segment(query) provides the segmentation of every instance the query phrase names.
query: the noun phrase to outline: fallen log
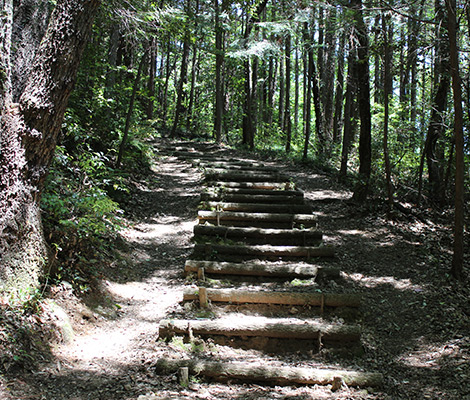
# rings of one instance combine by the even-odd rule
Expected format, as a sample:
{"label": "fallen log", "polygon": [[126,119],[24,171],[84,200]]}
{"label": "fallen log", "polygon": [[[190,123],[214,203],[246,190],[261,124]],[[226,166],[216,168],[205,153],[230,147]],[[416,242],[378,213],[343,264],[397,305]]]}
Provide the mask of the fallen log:
{"label": "fallen log", "polygon": [[307,228],[316,227],[318,219],[315,215],[309,214],[297,214],[275,213],[259,213],[224,211],[209,211],[199,210],[198,215],[199,225],[208,222],[212,222],[218,225],[226,225],[253,224],[263,224],[263,226],[275,228],[286,227],[286,228],[303,227]]}
{"label": "fallen log", "polygon": [[230,316],[214,320],[161,320],[159,327],[159,337],[163,339],[171,338],[176,334],[190,335],[194,334],[207,336],[208,335],[234,337],[264,337],[282,339],[294,339],[321,340],[322,343],[331,343],[348,344],[352,342],[356,342],[360,340],[361,330],[359,326],[355,325],[348,325],[332,324],[310,320],[310,321],[292,318],[268,318],[264,317]]}
{"label": "fallen log", "polygon": [[235,303],[238,304],[244,303],[263,304],[297,305],[302,306],[339,307],[360,307],[361,296],[357,294],[329,293],[282,292],[243,290],[235,289],[188,288],[184,290],[183,301],[199,300],[201,289],[205,292],[206,299],[213,302]]}
{"label": "fallen log", "polygon": [[286,229],[267,229],[252,227],[238,227],[224,226],[202,225],[195,225],[193,229],[195,238],[211,238],[215,237],[224,238],[230,240],[244,241],[245,243],[256,244],[277,244],[310,246],[320,244],[322,239],[322,232],[315,229],[304,229],[300,230]]}
{"label": "fallen log", "polygon": [[320,246],[316,247],[310,246],[283,246],[261,245],[220,245],[209,243],[197,244],[194,247],[194,254],[204,254],[209,255],[213,254],[224,255],[228,254],[245,257],[303,257],[308,259],[312,257],[334,257],[335,253],[335,249],[330,246]]}
{"label": "fallen log", "polygon": [[286,278],[314,278],[320,276],[328,277],[334,279],[340,277],[340,270],[336,268],[328,268],[306,264],[294,263],[284,263],[280,264],[251,262],[249,263],[238,263],[209,261],[187,260],[185,264],[185,272],[189,273],[193,272],[197,274],[199,270],[204,269],[205,273],[214,274],[234,275],[255,276],[275,277]]}
{"label": "fallen log", "polygon": [[383,375],[379,373],[368,373],[356,371],[333,369],[323,369],[303,367],[271,366],[261,362],[250,363],[248,362],[221,362],[194,360],[178,360],[161,358],[157,362],[155,366],[157,374],[171,374],[175,373],[182,367],[188,367],[192,375],[201,375],[220,380],[234,379],[246,381],[257,382],[273,385],[293,385],[297,384],[306,385],[329,385],[339,378],[348,386],[357,387],[378,387],[382,385],[383,379]]}
{"label": "fallen log", "polygon": [[240,212],[263,213],[280,213],[289,214],[293,213],[300,214],[308,214],[312,212],[312,208],[308,205],[304,204],[274,204],[252,203],[234,203],[224,202],[208,201],[201,203],[201,207],[206,210],[231,211]]}

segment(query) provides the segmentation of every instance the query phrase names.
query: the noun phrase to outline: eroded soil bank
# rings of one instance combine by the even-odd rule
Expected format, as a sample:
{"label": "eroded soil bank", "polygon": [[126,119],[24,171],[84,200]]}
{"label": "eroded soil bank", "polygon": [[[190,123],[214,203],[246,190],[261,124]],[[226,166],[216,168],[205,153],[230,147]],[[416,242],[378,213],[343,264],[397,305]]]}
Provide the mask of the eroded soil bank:
{"label": "eroded soil bank", "polygon": [[[456,283],[447,274],[451,258],[450,215],[420,214],[419,218],[397,213],[393,219],[387,219],[382,204],[372,201],[360,207],[350,202],[351,191],[336,182],[334,177],[299,166],[266,160],[266,164],[279,165],[282,170],[289,173],[313,206],[327,243],[338,247],[337,257],[329,264],[343,270],[340,280],[320,283],[317,289],[363,294],[360,319],[363,330],[361,348],[345,357],[325,348],[321,352],[301,351],[276,353],[259,350],[246,351],[209,341],[195,341],[191,343],[175,340],[168,342],[158,341],[158,325],[160,320],[190,313],[204,317],[193,304],[181,304],[183,289],[192,281],[183,275],[183,266],[192,249],[192,229],[196,222],[202,173],[190,164],[173,157],[167,150],[172,144],[158,140],[156,158],[152,170],[129,177],[133,193],[123,205],[130,226],[122,232],[121,255],[111,261],[103,276],[101,292],[89,296],[86,303],[78,299],[67,284],[52,288],[50,298],[44,305],[44,323],[48,319],[62,327],[58,341],[50,343],[52,356],[30,371],[12,371],[0,377],[0,399],[126,399],[389,399],[470,399],[470,283]],[[155,373],[155,364],[160,357],[178,357],[182,354],[222,358],[227,360],[252,359],[268,364],[323,365],[379,372],[385,375],[384,387],[377,389],[358,389],[344,387],[333,393],[330,387],[273,387],[235,382],[208,382],[200,377],[193,377],[189,388],[179,387],[176,376],[160,376]],[[291,287],[306,285],[316,291],[318,283],[298,280],[282,283]],[[209,310],[216,316],[224,312],[224,306]],[[246,284],[254,287],[263,283],[253,281]]]}

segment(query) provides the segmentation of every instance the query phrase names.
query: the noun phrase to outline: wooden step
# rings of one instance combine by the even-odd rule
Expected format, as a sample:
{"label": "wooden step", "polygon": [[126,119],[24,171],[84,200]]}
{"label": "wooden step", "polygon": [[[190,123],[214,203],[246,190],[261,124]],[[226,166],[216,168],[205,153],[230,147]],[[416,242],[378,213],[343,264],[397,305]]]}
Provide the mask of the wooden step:
{"label": "wooden step", "polygon": [[192,161],[193,165],[202,167],[208,169],[214,169],[239,170],[250,170],[270,172],[278,172],[281,170],[276,167],[265,166],[264,164],[254,161],[243,160],[223,161],[194,160]]}
{"label": "wooden step", "polygon": [[201,287],[196,288],[188,288],[184,290],[183,301],[202,300],[200,304],[208,302],[206,301],[239,304],[243,303],[264,304],[294,305],[303,306],[336,307],[359,307],[361,302],[361,296],[357,294],[334,293],[302,292],[261,291],[234,289],[216,289]]}
{"label": "wooden step", "polygon": [[164,358],[160,358],[155,365],[156,372],[160,374],[175,374],[182,368],[188,368],[191,375],[202,376],[218,380],[237,380],[262,383],[272,385],[335,385],[340,388],[343,383],[350,387],[380,387],[383,383],[383,375],[379,373],[370,373],[340,369],[281,366],[274,366],[268,365],[262,361],[254,362],[224,362],[190,359],[177,360]]}
{"label": "wooden step", "polygon": [[303,198],[304,194],[302,190],[296,189],[298,190],[275,189],[265,189],[253,187],[244,188],[238,187],[230,187],[217,186],[206,188],[203,194],[226,195],[242,195],[265,196],[277,196],[281,197],[285,196],[290,197],[299,197]]}
{"label": "wooden step", "polygon": [[176,334],[191,335],[189,334],[202,335],[220,335],[230,337],[263,337],[283,339],[298,339],[319,340],[323,343],[338,343],[346,345],[352,342],[359,342],[362,330],[356,325],[335,324],[314,320],[306,320],[294,318],[274,318],[258,317],[239,315],[227,315],[219,319],[211,320],[164,320],[160,321],[159,330],[159,337],[163,339],[171,338]]}
{"label": "wooden step", "polygon": [[206,192],[200,194],[201,201],[220,201],[240,203],[255,203],[282,204],[287,205],[292,204],[299,205],[303,205],[304,201],[303,197],[299,196],[274,195],[254,194],[241,194],[221,193],[219,194]]}
{"label": "wooden step", "polygon": [[206,210],[233,211],[239,212],[264,213],[273,213],[296,214],[310,214],[312,210],[311,206],[303,204],[276,204],[254,203],[241,203],[229,202],[211,201],[201,202],[201,207]]}
{"label": "wooden step", "polygon": [[221,245],[209,243],[197,244],[194,247],[194,255],[204,255],[208,258],[215,256],[219,258],[229,257],[232,259],[250,259],[254,258],[265,259],[276,258],[274,259],[287,258],[303,258],[308,260],[313,257],[334,257],[335,253],[335,248],[328,246],[283,246],[261,245]]}
{"label": "wooden step", "polygon": [[208,222],[217,225],[246,226],[253,226],[278,229],[281,228],[293,228],[297,227],[306,228],[315,228],[317,225],[317,217],[310,214],[294,214],[272,213],[259,213],[239,212],[225,211],[221,212],[200,210],[198,213],[199,225]]}
{"label": "wooden step", "polygon": [[234,188],[242,188],[268,190],[275,190],[280,191],[284,190],[289,191],[295,189],[295,185],[291,182],[274,182],[268,180],[264,182],[257,182],[227,181],[221,181],[215,180],[213,181],[207,180],[207,186],[209,187]]}
{"label": "wooden step", "polygon": [[223,171],[205,170],[205,181],[239,182],[245,183],[250,182],[271,182],[284,183],[289,182],[289,178],[287,175],[279,173],[271,173],[251,171]]}
{"label": "wooden step", "polygon": [[296,245],[305,246],[320,245],[322,238],[322,232],[315,229],[304,229],[300,230],[286,229],[267,229],[252,227],[236,227],[224,226],[202,225],[195,225],[193,229],[196,239],[201,238],[224,238],[229,240],[242,241],[251,244],[273,244]]}
{"label": "wooden step", "polygon": [[340,270],[336,268],[331,268],[302,263],[266,263],[258,262],[240,263],[194,260],[190,259],[185,262],[185,273],[197,273],[201,270],[208,274],[238,275],[247,276],[255,276],[274,277],[294,279],[295,278],[314,278],[320,276],[328,277],[335,279],[340,277]]}

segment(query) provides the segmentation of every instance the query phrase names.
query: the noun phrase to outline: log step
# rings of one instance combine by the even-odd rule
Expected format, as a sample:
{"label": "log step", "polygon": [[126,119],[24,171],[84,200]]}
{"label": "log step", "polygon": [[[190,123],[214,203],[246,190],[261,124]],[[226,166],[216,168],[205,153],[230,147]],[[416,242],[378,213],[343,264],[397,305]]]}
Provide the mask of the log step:
{"label": "log step", "polygon": [[279,173],[260,173],[253,171],[233,172],[213,171],[207,170],[209,171],[205,171],[205,180],[209,181],[238,182],[246,183],[251,182],[271,182],[284,183],[290,181],[287,175]]}
{"label": "log step", "polygon": [[202,224],[206,222],[211,222],[217,225],[248,226],[250,225],[271,228],[291,228],[298,227],[311,228],[317,226],[317,217],[310,214],[294,214],[272,213],[261,213],[239,212],[225,211],[223,212],[199,210],[198,214],[199,224]]}
{"label": "log step", "polygon": [[295,188],[295,184],[291,182],[275,182],[268,180],[265,182],[258,181],[254,182],[245,182],[223,181],[211,181],[207,180],[207,186],[226,188],[245,188],[267,190],[276,190],[280,191],[285,190],[290,191]]}
{"label": "log step", "polygon": [[252,227],[236,227],[224,226],[202,225],[195,225],[193,229],[195,238],[224,238],[229,240],[242,241],[251,244],[273,244],[296,245],[305,246],[320,245],[322,238],[322,232],[314,229],[304,229],[300,230],[286,229],[267,229]]}
{"label": "log step", "polygon": [[202,167],[208,169],[216,169],[237,170],[235,171],[244,170],[262,171],[269,172],[279,172],[279,168],[275,167],[270,167],[258,162],[252,161],[242,160],[234,161],[219,161],[197,160],[197,159],[192,161],[193,165]]}
{"label": "log step", "polygon": [[356,294],[332,293],[328,293],[284,292],[273,292],[248,290],[230,289],[193,288],[187,288],[184,292],[183,301],[200,300],[201,293],[204,293],[204,304],[208,301],[216,302],[242,304],[242,303],[265,304],[293,305],[306,306],[333,307],[359,307],[361,302],[361,296]]}
{"label": "log step", "polygon": [[246,187],[248,188],[234,187],[229,187],[218,186],[205,189],[203,194],[226,195],[242,195],[265,196],[276,196],[299,197],[303,198],[304,194],[302,190],[272,189],[262,189],[254,187],[254,188]]}
{"label": "log step", "polygon": [[286,205],[290,204],[303,205],[305,200],[301,196],[275,195],[251,194],[238,194],[222,193],[218,194],[214,193],[206,192],[200,195],[201,201],[222,201],[240,203],[258,203],[281,204]]}
{"label": "log step", "polygon": [[219,202],[214,201],[201,202],[201,206],[206,210],[232,211],[241,212],[250,212],[254,213],[258,212],[269,213],[282,213],[289,214],[293,213],[298,214],[308,214],[312,212],[312,208],[308,205],[302,204],[274,204],[252,203]]}
{"label": "log step", "polygon": [[383,375],[379,373],[368,373],[348,370],[299,367],[275,366],[270,366],[262,362],[228,362],[202,361],[194,359],[179,360],[162,358],[157,361],[155,368],[158,374],[174,374],[181,368],[185,367],[189,369],[191,375],[200,375],[219,380],[230,380],[234,379],[238,380],[263,383],[271,385],[332,385],[339,382],[339,386],[343,381],[347,386],[360,387],[378,387],[382,385],[383,381]]}
{"label": "log step", "polygon": [[308,259],[312,257],[334,257],[335,253],[335,248],[328,246],[320,246],[316,247],[312,246],[283,246],[261,245],[220,245],[209,243],[197,244],[194,247],[194,254],[199,255],[205,255],[209,257],[213,255],[231,256],[244,259],[255,258],[284,258],[282,257],[296,258],[300,257]]}
{"label": "log step", "polygon": [[295,278],[314,278],[318,276],[323,276],[331,278],[339,278],[340,274],[340,270],[336,268],[329,268],[300,263],[262,263],[258,262],[240,263],[209,261],[187,260],[185,263],[185,272],[188,273],[192,272],[197,273],[202,269],[205,273],[212,274],[273,277],[294,279]]}
{"label": "log step", "polygon": [[234,337],[264,337],[282,339],[295,339],[318,340],[324,343],[333,343],[348,344],[352,342],[357,342],[360,340],[361,332],[360,326],[354,325],[334,324],[312,320],[305,320],[294,318],[274,318],[258,317],[239,315],[227,315],[225,317],[213,320],[164,320],[160,321],[159,330],[159,337],[163,339],[170,338],[178,334],[188,335],[192,334],[201,335],[208,335]]}

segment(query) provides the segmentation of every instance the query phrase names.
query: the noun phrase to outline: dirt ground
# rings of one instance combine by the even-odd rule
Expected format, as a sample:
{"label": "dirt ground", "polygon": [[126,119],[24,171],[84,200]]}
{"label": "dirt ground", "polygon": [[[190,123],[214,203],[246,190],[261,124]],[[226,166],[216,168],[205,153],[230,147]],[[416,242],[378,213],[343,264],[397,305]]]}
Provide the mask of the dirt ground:
{"label": "dirt ground", "polygon": [[[0,399],[99,400],[219,399],[470,399],[470,281],[456,282],[448,275],[451,258],[452,238],[450,228],[451,215],[423,212],[418,216],[397,213],[388,220],[382,203],[374,200],[360,207],[350,202],[351,192],[328,174],[314,172],[303,166],[265,160],[266,164],[274,163],[290,174],[313,207],[325,236],[325,243],[338,247],[337,256],[327,264],[342,269],[340,280],[314,282],[310,280],[288,282],[252,280],[244,284],[251,288],[281,285],[286,287],[362,294],[363,299],[359,315],[354,316],[363,329],[360,348],[341,352],[325,348],[318,352],[302,350],[278,352],[235,348],[209,340],[188,343],[175,339],[169,342],[158,340],[158,325],[161,320],[180,316],[207,317],[192,303],[182,304],[183,289],[195,282],[183,274],[183,266],[192,249],[192,230],[196,220],[202,174],[200,170],[170,155],[165,149],[166,143],[159,140],[156,145],[158,153],[151,171],[131,176],[132,193],[124,208],[130,226],[122,232],[121,251],[105,271],[100,291],[89,295],[85,303],[75,296],[70,285],[65,284],[52,288],[50,296],[44,303],[44,321],[57,327],[58,333],[50,344],[51,357],[28,371],[12,371],[0,376]],[[188,388],[181,387],[175,375],[158,375],[154,367],[160,357],[177,358],[193,355],[206,359],[256,360],[273,365],[323,366],[383,373],[385,382],[381,388],[354,388],[344,386],[334,393],[329,386],[268,386],[236,382],[210,382],[199,376],[193,377]],[[214,316],[223,315],[228,309],[214,306],[209,312]],[[263,313],[260,309],[239,307],[238,313]],[[223,286],[226,282],[213,279],[212,284]]]}

